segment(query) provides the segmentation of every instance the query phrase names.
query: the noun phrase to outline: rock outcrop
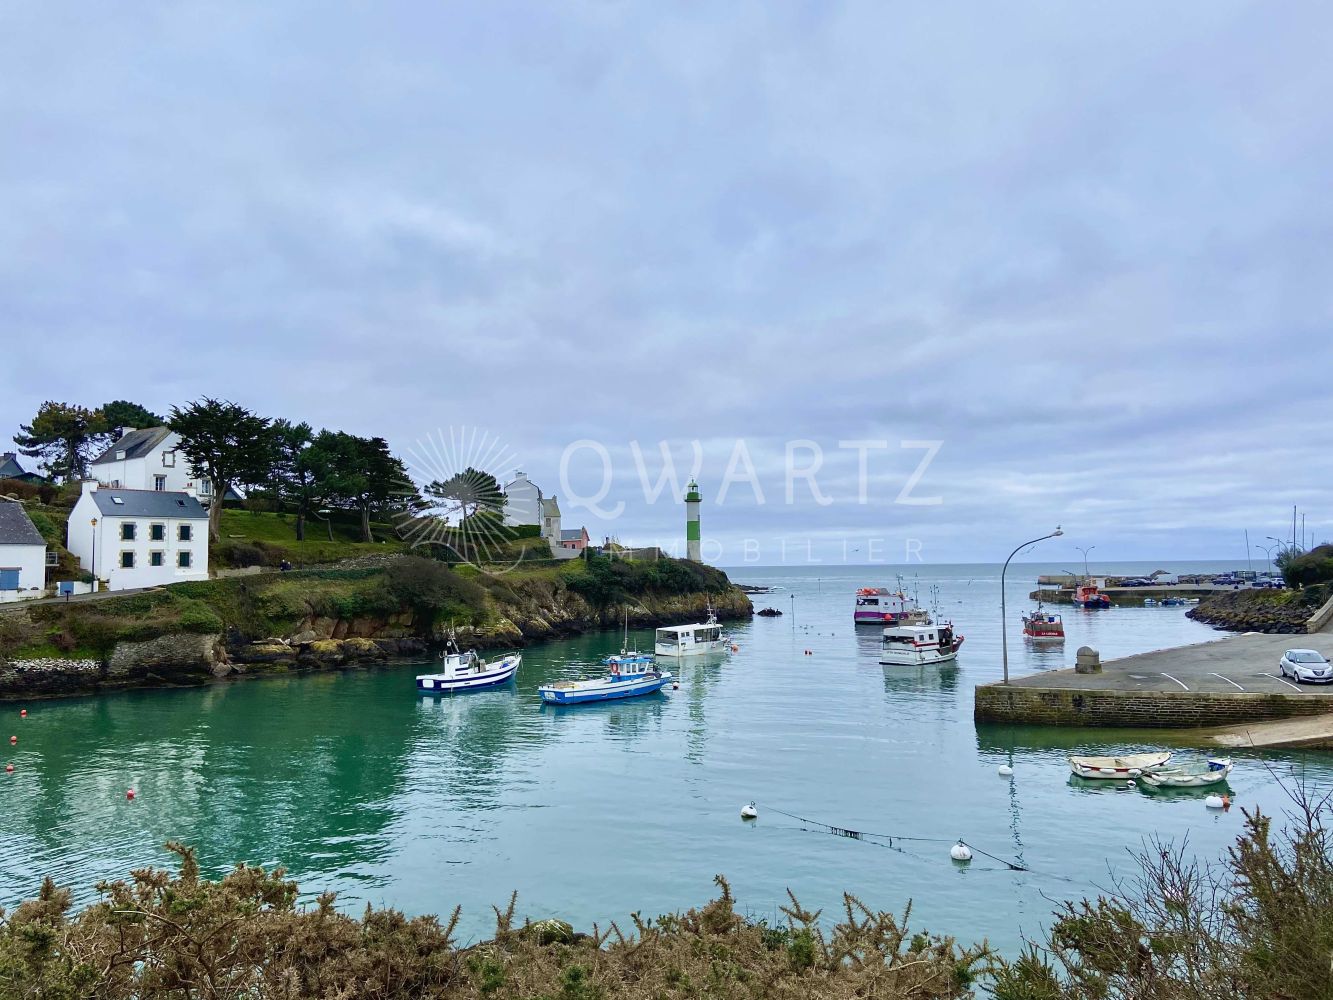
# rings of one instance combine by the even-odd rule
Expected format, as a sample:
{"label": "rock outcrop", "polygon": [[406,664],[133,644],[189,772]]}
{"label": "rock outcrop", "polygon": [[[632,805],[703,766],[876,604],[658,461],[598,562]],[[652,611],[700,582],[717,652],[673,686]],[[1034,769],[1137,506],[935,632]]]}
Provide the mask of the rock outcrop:
{"label": "rock outcrop", "polygon": [[1304,591],[1242,590],[1225,592],[1206,598],[1187,613],[1188,617],[1223,630],[1275,634],[1307,633],[1309,620],[1324,599],[1313,587]]}

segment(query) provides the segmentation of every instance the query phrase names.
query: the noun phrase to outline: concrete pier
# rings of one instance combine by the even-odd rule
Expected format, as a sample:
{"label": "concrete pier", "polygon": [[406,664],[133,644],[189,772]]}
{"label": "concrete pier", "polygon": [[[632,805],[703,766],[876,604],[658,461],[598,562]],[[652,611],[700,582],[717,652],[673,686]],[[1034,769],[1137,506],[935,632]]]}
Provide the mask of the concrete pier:
{"label": "concrete pier", "polygon": [[1073,669],[1048,672],[976,688],[974,718],[979,722],[1081,726],[1181,728],[1236,725],[1255,721],[1329,715],[1326,721],[1332,739],[1333,733],[1333,685],[1299,685],[1280,676],[1277,662],[1286,648],[1312,648],[1333,657],[1333,633],[1323,632],[1312,635],[1241,635],[1174,649],[1156,651],[1102,663],[1100,673],[1078,673]]}

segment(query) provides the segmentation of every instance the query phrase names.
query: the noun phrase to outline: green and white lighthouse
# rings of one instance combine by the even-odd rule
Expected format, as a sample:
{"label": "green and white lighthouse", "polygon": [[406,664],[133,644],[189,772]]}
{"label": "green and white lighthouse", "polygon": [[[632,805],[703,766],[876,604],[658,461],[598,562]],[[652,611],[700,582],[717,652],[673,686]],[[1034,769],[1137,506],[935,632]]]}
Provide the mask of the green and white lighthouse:
{"label": "green and white lighthouse", "polygon": [[686,514],[686,558],[692,561],[701,562],[701,544],[700,511],[701,497],[697,482],[692,478],[687,487],[687,492],[685,496]]}

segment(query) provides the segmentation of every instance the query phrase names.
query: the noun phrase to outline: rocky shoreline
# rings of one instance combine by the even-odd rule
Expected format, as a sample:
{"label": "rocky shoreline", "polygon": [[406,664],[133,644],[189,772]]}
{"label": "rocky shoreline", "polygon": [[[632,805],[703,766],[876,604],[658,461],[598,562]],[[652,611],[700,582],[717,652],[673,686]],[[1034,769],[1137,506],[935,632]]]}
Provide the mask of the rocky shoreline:
{"label": "rocky shoreline", "polygon": [[[174,632],[141,641],[120,641],[104,659],[41,657],[0,660],[0,702],[37,698],[69,697],[124,689],[184,687],[279,673],[304,673],[402,663],[426,658],[442,647],[449,628],[423,626],[409,610],[383,618],[305,617],[287,634],[251,639],[233,627],[220,632]],[[693,594],[659,598],[641,597],[629,606],[598,610],[566,591],[540,606],[522,605],[500,606],[484,626],[459,627],[455,633],[460,646],[482,650],[521,647],[537,642],[621,628],[626,610],[630,626],[640,628],[703,618],[710,601],[722,620],[746,619],[754,612],[748,599],[738,589],[719,595]]]}
{"label": "rocky shoreline", "polygon": [[1308,634],[1310,618],[1323,602],[1322,594],[1309,590],[1302,592],[1288,591],[1242,590],[1226,592],[1207,598],[1187,613],[1187,617],[1221,630],[1239,632],[1258,632],[1268,634]]}

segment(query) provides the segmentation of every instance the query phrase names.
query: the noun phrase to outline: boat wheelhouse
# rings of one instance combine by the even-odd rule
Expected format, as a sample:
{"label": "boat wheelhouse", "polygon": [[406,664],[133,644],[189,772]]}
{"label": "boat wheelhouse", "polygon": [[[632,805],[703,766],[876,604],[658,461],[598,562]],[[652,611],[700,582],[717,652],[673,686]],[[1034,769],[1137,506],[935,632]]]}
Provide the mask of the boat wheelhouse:
{"label": "boat wheelhouse", "polygon": [[926,624],[930,617],[916,602],[901,591],[891,591],[887,588],[865,587],[857,590],[854,611],[854,623],[883,626],[899,624]]}
{"label": "boat wheelhouse", "polygon": [[584,680],[564,680],[541,686],[538,691],[544,703],[559,705],[571,705],[630,698],[654,694],[671,681],[672,674],[658,670],[649,655],[635,653],[608,658],[608,672],[606,677]]}
{"label": "boat wheelhouse", "polygon": [[962,636],[955,634],[950,623],[898,625],[885,628],[883,632],[880,663],[892,665],[924,665],[954,661],[964,640]]}
{"label": "boat wheelhouse", "polygon": [[729,640],[723,634],[715,613],[710,605],[707,620],[703,623],[665,627],[656,630],[654,647],[656,656],[680,658],[708,653],[727,648]]}
{"label": "boat wheelhouse", "polygon": [[1073,602],[1076,606],[1087,609],[1107,609],[1111,607],[1111,602],[1108,596],[1100,592],[1096,584],[1089,582],[1078,585],[1075,591]]}
{"label": "boat wheelhouse", "polygon": [[494,661],[483,661],[474,650],[460,652],[451,636],[445,651],[440,656],[442,670],[436,673],[417,675],[416,684],[417,690],[424,693],[441,694],[497,687],[509,683],[514,677],[521,664],[522,657],[520,653],[509,653]]}
{"label": "boat wheelhouse", "polygon": [[1044,641],[1063,641],[1065,634],[1062,619],[1059,614],[1048,612],[1039,604],[1035,611],[1023,616],[1023,634],[1030,639]]}

